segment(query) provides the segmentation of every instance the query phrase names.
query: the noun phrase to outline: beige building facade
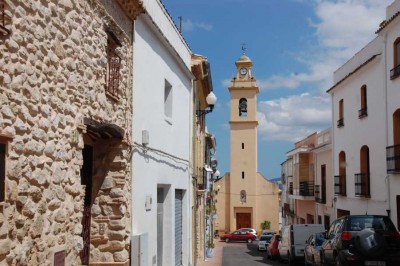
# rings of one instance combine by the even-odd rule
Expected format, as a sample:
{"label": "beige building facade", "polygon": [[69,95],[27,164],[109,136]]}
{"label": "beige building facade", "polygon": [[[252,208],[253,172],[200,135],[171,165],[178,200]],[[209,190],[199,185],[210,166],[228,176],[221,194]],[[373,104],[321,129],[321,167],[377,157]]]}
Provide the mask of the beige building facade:
{"label": "beige building facade", "polygon": [[277,184],[269,181],[257,172],[257,129],[258,125],[257,114],[257,95],[259,91],[255,76],[251,74],[253,64],[249,57],[244,54],[235,62],[237,72],[236,76],[233,77],[229,88],[231,98],[230,101],[231,115],[230,122],[230,172],[225,174],[226,175],[214,183],[214,187],[216,198],[216,204],[217,218],[215,221],[215,230],[220,231],[232,231],[240,228],[249,227],[261,231],[261,223],[269,220],[272,230],[278,230],[279,222],[278,220],[279,216],[278,210],[279,202],[279,189]]}

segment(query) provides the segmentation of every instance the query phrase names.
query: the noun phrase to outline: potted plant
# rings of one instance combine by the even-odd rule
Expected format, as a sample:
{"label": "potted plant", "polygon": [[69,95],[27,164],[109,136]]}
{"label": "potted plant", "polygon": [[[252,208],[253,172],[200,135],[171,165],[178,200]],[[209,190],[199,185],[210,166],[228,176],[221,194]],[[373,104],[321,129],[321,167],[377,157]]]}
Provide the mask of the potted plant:
{"label": "potted plant", "polygon": [[210,238],[207,243],[206,255],[208,258],[212,258],[214,255],[214,251],[215,245],[212,238]]}

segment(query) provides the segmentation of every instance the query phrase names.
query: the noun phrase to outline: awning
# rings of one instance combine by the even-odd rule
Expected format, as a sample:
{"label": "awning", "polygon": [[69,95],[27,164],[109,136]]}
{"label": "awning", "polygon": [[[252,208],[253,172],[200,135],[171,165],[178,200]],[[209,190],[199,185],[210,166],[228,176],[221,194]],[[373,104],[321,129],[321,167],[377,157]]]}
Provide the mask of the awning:
{"label": "awning", "polygon": [[89,118],[84,118],[84,124],[86,125],[87,129],[87,134],[96,139],[102,138],[103,139],[118,139],[122,140],[124,136],[124,129],[114,124],[100,122],[93,120]]}

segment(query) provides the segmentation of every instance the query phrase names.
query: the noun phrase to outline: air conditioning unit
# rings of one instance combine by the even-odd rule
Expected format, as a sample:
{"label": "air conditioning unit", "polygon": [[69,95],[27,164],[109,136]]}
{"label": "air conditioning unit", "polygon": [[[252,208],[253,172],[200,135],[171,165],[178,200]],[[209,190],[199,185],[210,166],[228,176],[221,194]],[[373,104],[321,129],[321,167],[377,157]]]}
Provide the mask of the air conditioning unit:
{"label": "air conditioning unit", "polygon": [[142,233],[144,234],[132,235],[131,242],[131,266],[148,266],[148,248],[149,250],[148,243],[148,233]]}

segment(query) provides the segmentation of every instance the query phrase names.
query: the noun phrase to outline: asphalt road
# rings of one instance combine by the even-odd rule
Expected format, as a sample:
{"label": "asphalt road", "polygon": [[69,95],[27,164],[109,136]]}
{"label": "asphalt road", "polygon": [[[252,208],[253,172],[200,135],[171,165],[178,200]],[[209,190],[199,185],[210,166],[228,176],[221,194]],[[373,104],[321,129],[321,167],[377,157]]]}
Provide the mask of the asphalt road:
{"label": "asphalt road", "polygon": [[223,251],[222,266],[257,266],[261,265],[266,266],[266,265],[275,266],[288,266],[288,264],[283,262],[268,260],[266,255],[266,251],[258,251],[257,246],[258,248],[258,241],[254,241],[254,242],[250,244],[246,243],[229,243],[224,247]]}

